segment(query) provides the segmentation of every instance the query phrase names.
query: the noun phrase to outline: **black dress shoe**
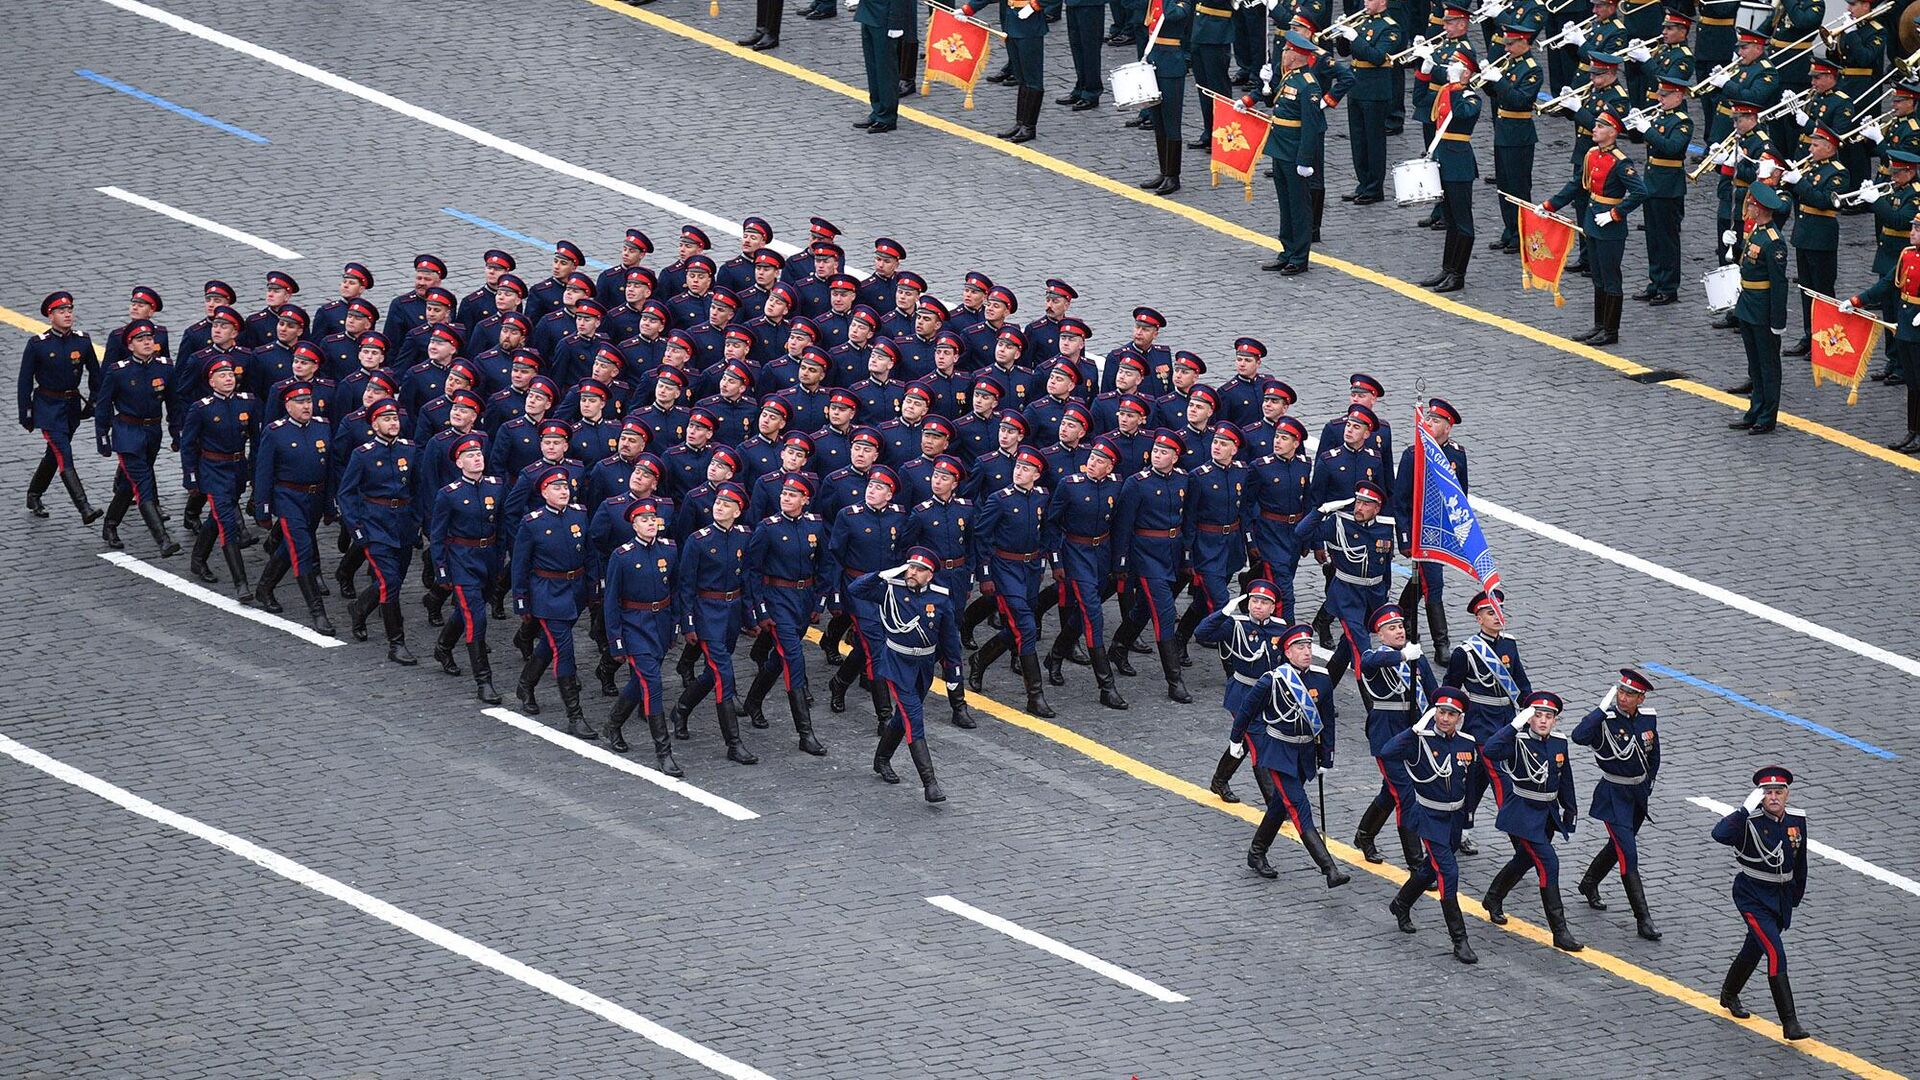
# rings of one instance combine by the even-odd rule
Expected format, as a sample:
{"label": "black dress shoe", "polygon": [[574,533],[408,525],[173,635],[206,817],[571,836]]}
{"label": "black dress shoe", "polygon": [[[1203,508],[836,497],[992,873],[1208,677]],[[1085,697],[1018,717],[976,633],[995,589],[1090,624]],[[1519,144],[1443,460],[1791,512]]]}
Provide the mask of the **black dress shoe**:
{"label": "black dress shoe", "polygon": [[1803,337],[1782,352],[1782,357],[1800,357],[1809,356],[1811,349],[1811,343],[1809,338]]}
{"label": "black dress shoe", "polygon": [[875,123],[866,127],[866,133],[880,133],[891,132],[897,130],[897,125],[892,123]]}
{"label": "black dress shoe", "polygon": [[752,33],[745,37],[737,40],[736,44],[741,46],[750,47],[756,46],[767,36],[764,29],[756,27]]}
{"label": "black dress shoe", "polygon": [[1906,385],[1907,379],[1900,373],[1896,372],[1890,374],[1884,381],[1884,385],[1891,387],[1896,387]]}
{"label": "black dress shoe", "polygon": [[1728,429],[1739,430],[1746,430],[1751,429],[1754,425],[1753,421],[1744,418],[1727,423]]}
{"label": "black dress shoe", "polygon": [[1261,264],[1260,268],[1262,271],[1275,272],[1284,271],[1290,263],[1285,254],[1277,254],[1274,259]]}
{"label": "black dress shoe", "polygon": [[864,119],[860,121],[853,122],[851,126],[857,129],[866,129],[871,127],[875,122],[870,119]]}
{"label": "black dress shoe", "polygon": [[1901,452],[1908,452],[1920,446],[1920,431],[1909,431],[1904,439],[1886,445],[1888,449]]}
{"label": "black dress shoe", "polygon": [[1747,381],[1731,386],[1725,388],[1724,392],[1731,395],[1746,395],[1752,393],[1753,385],[1751,381]]}
{"label": "black dress shoe", "polygon": [[750,47],[752,51],[768,51],[777,48],[779,44],[779,40],[775,37],[765,36],[761,40]]}
{"label": "black dress shoe", "polygon": [[1137,115],[1124,123],[1124,127],[1137,129],[1146,127],[1148,123],[1147,117],[1143,115]]}
{"label": "black dress shoe", "polygon": [[1658,307],[1671,305],[1677,302],[1677,295],[1673,294],[1664,293],[1656,295],[1648,301],[1649,307]]}
{"label": "black dress shoe", "polygon": [[1363,206],[1376,204],[1384,201],[1384,195],[1373,194],[1357,196],[1353,201],[1354,206]]}
{"label": "black dress shoe", "polygon": [[1396,136],[1401,134],[1403,130],[1403,127],[1390,126],[1385,130],[1385,134],[1389,136]]}
{"label": "black dress shoe", "polygon": [[1340,197],[1342,202],[1353,203],[1360,197],[1358,192],[1353,192]]}
{"label": "black dress shoe", "polygon": [[1756,424],[1748,429],[1748,433],[1754,435],[1760,435],[1770,433],[1776,430],[1777,423],[1770,421],[1768,422]]}
{"label": "black dress shoe", "polygon": [[1309,263],[1293,263],[1279,271],[1284,276],[1293,276],[1306,273],[1309,269]]}
{"label": "black dress shoe", "polygon": [[1054,103],[1062,106],[1077,104],[1081,99],[1080,94],[1076,91],[1055,99]]}
{"label": "black dress shoe", "polygon": [[1870,375],[1871,380],[1877,382],[1885,382],[1893,373],[1889,370],[1882,370]]}
{"label": "black dress shoe", "polygon": [[1638,301],[1649,301],[1657,298],[1660,294],[1650,286],[1637,293],[1631,295],[1631,299]]}
{"label": "black dress shoe", "polygon": [[1090,99],[1082,98],[1075,102],[1070,109],[1073,111],[1085,111],[1097,108],[1099,103],[1097,99]]}

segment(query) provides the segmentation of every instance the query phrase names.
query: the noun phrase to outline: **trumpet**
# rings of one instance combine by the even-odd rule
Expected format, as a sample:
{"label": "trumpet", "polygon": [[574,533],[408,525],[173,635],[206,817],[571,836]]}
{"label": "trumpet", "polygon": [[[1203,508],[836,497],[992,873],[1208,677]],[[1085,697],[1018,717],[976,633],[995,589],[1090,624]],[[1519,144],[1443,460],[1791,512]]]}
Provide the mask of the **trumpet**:
{"label": "trumpet", "polygon": [[1742,133],[1736,131],[1730,133],[1719,142],[1710,147],[1697,165],[1686,174],[1688,182],[1694,182],[1712,168],[1725,163],[1719,159],[1730,153],[1736,153],[1736,144]]}
{"label": "trumpet", "polygon": [[1487,85],[1487,74],[1495,70],[1505,73],[1506,67],[1513,57],[1509,54],[1504,55],[1471,78],[1468,84],[1471,89],[1480,89]]}
{"label": "trumpet", "polygon": [[1861,17],[1847,16],[1831,27],[1822,27],[1819,33],[1823,40],[1830,44],[1841,34],[1861,23],[1875,19],[1894,9],[1894,4],[1890,1],[1880,4]]}
{"label": "trumpet", "polygon": [[1313,41],[1317,44],[1323,45],[1335,35],[1340,28],[1356,25],[1358,21],[1368,17],[1367,11],[1362,7],[1338,19],[1327,27],[1313,34]]}
{"label": "trumpet", "polygon": [[1844,192],[1834,196],[1834,201],[1838,206],[1869,205],[1877,201],[1891,190],[1892,184],[1886,181],[1877,181],[1862,185],[1853,192]]}
{"label": "trumpet", "polygon": [[1652,122],[1662,111],[1662,107],[1656,103],[1631,110],[1623,118],[1622,122],[1630,131],[1636,122],[1641,121]]}
{"label": "trumpet", "polygon": [[1723,73],[1731,75],[1741,64],[1736,58],[1716,67],[1688,91],[1688,96],[1693,99],[1712,92],[1718,89],[1712,80],[1717,76]]}
{"label": "trumpet", "polygon": [[1535,114],[1555,110],[1573,111],[1583,99],[1593,92],[1594,88],[1590,82],[1567,90],[1548,100],[1534,105]]}
{"label": "trumpet", "polygon": [[1597,21],[1597,15],[1577,23],[1569,23],[1554,34],[1535,42],[1535,47],[1543,51],[1563,46],[1568,43],[1570,32],[1576,32],[1583,33],[1592,28]]}
{"label": "trumpet", "polygon": [[1761,111],[1758,115],[1758,122],[1765,123],[1786,114],[1803,108],[1813,95],[1811,89],[1804,89],[1784,95],[1781,100]]}
{"label": "trumpet", "polygon": [[1403,65],[1409,60],[1417,56],[1423,47],[1437,47],[1447,39],[1444,29],[1430,37],[1422,39],[1405,49],[1388,57],[1389,62],[1398,65]]}

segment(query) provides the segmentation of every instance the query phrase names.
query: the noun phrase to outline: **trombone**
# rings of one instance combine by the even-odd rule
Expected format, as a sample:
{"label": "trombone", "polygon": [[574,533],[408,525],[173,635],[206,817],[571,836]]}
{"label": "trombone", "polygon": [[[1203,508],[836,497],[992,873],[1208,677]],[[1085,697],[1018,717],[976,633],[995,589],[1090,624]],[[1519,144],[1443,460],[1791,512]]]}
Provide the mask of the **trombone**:
{"label": "trombone", "polygon": [[1387,58],[1389,62],[1398,65],[1402,65],[1419,54],[1426,47],[1437,47],[1446,40],[1446,32],[1442,30],[1427,38],[1421,39],[1400,52],[1392,54]]}
{"label": "trombone", "polygon": [[1313,42],[1318,45],[1323,45],[1337,33],[1341,28],[1355,25],[1359,21],[1369,16],[1364,6],[1343,16],[1325,28],[1313,34]]}

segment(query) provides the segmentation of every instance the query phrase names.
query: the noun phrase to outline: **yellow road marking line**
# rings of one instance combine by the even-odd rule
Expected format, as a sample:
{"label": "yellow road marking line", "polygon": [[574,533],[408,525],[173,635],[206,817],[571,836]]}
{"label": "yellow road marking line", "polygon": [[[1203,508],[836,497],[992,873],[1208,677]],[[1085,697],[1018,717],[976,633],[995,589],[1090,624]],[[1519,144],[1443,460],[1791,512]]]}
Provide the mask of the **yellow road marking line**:
{"label": "yellow road marking line", "polygon": [[[18,329],[30,335],[38,335],[50,329],[49,324],[4,306],[0,306],[0,322]],[[96,343],[94,347],[96,359],[103,357],[100,346]]]}
{"label": "yellow road marking line", "polygon": [[[1815,1038],[1790,1042],[1781,1035],[1778,1024],[1755,1016],[1740,1021],[1721,1009],[1716,995],[1704,993],[1589,944],[1579,953],[1554,952],[1568,959],[1586,963],[1680,1003],[1869,1080],[1903,1080],[1903,1076]],[[1040,719],[971,690],[966,698],[975,710],[1071,750],[1133,778],[1214,811],[1257,825],[1263,812],[1246,803],[1226,804],[1205,787],[1167,772],[1059,724]],[[1346,864],[1398,886],[1407,881],[1407,871],[1390,863],[1377,865],[1367,862],[1357,848],[1322,834],[1329,852]],[[1552,949],[1551,931],[1509,914],[1507,924],[1495,927]],[[1485,921],[1485,907],[1463,892],[1458,896],[1463,911]],[[1298,840],[1290,822],[1281,828],[1282,834]],[[809,630],[807,640],[819,642],[819,630]]]}
{"label": "yellow road marking line", "polygon": [[[902,118],[1020,160],[1141,205],[1182,218],[1223,235],[1271,251],[1282,250],[1278,240],[1201,209],[1155,195],[1032,148],[1031,144],[1013,144],[944,118],[903,104],[898,111]],[[1601,365],[1624,375],[1641,375],[1653,370],[1645,365],[1519,321],[1471,307],[1370,268],[1316,251],[1311,258],[1315,265],[1329,268],[1435,309]],[[640,21],[650,26],[862,103],[868,101],[864,90],[774,56],[745,49],[715,35],[648,10],[632,8],[617,0],[584,0],[590,4]],[[1920,474],[1920,459],[1896,452],[1823,423],[1782,411],[1777,423],[1908,471]],[[1746,401],[1691,379],[1678,379],[1659,384],[1744,412]]]}

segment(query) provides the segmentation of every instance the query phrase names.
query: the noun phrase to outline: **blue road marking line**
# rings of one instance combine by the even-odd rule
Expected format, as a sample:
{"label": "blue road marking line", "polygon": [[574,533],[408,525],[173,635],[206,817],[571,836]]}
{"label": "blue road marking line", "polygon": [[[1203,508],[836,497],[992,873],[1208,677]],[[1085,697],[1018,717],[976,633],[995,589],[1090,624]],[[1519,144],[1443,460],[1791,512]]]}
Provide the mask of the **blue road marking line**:
{"label": "blue road marking line", "polygon": [[[555,243],[523,233],[491,220],[451,207],[443,207],[442,212],[452,217],[507,238],[542,249],[550,254],[554,248]],[[612,265],[589,257],[586,267],[596,270],[604,270]]]}
{"label": "blue road marking line", "polygon": [[1647,663],[1647,669],[1717,695],[1742,706],[1772,717],[1807,729],[1855,748],[1884,760],[1898,760],[1898,754],[1813,721],[1755,701],[1737,692],[1676,669],[1657,663]]}
{"label": "blue road marking line", "polygon": [[119,92],[162,108],[202,124],[236,136],[257,144],[266,145],[271,141],[266,137],[157,96],[88,69],[75,69],[74,74]]}

